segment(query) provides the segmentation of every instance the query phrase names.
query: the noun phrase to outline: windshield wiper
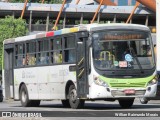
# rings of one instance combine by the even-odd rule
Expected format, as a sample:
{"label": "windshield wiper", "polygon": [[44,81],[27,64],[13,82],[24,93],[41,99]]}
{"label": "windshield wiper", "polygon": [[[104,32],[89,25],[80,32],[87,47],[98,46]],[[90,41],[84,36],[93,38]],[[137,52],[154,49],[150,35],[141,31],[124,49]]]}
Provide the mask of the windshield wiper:
{"label": "windshield wiper", "polygon": [[131,47],[130,48],[130,49],[134,57],[135,58],[138,65],[141,71],[141,73],[144,73],[143,69],[138,59],[136,54],[135,53],[134,49]]}

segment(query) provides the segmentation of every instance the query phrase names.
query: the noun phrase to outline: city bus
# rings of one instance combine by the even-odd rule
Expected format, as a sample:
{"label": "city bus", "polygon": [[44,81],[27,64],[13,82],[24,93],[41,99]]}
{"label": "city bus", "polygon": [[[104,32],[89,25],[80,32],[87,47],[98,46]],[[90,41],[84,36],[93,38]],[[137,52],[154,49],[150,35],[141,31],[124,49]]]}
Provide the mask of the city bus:
{"label": "city bus", "polygon": [[39,106],[41,100],[54,100],[56,99],[61,100],[64,107],[70,107],[74,109],[81,108],[83,107],[86,100],[92,100],[90,101],[98,100],[113,101],[118,100],[119,104],[122,108],[129,108],[133,105],[135,97],[154,97],[157,89],[157,79],[155,58],[153,45],[150,31],[148,27],[142,25],[117,23],[112,23],[108,24],[97,24],[79,25],[72,28],[65,28],[60,30],[45,32],[27,36],[4,40],[3,69],[3,87],[4,97],[7,99],[11,98],[21,101],[22,106],[26,107],[31,106]]}

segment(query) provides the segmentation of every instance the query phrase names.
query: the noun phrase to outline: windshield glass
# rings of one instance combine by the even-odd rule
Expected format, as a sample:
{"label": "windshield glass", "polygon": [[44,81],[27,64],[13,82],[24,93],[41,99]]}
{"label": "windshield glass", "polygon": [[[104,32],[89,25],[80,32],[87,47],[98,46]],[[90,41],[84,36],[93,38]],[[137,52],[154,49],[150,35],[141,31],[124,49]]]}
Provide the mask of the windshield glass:
{"label": "windshield glass", "polygon": [[102,32],[97,32],[93,34],[93,53],[94,63],[95,67],[99,69],[110,70],[124,70],[129,69],[133,70],[134,69],[138,69],[142,71],[146,69],[150,69],[154,67],[155,63],[154,64],[153,53],[153,49],[151,43],[151,38],[150,34],[147,33],[149,32],[133,31],[104,31]]}

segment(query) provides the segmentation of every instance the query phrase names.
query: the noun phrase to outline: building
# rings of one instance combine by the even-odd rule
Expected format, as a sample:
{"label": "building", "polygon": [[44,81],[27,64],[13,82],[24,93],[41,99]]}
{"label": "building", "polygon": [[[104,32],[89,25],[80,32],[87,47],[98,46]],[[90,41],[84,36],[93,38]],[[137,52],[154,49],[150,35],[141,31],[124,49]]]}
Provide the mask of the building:
{"label": "building", "polygon": [[135,0],[112,0],[112,2],[113,2],[119,6],[134,6],[136,2]]}
{"label": "building", "polygon": [[[48,4],[32,3],[28,3],[27,6],[25,13],[23,18],[26,19],[27,24],[27,28],[28,26],[30,32],[35,32],[52,30],[52,28],[58,15],[58,13],[61,7],[61,4]],[[98,5],[90,4],[92,5],[84,5],[66,4],[59,21],[58,24],[58,29],[60,29],[66,27],[73,27],[74,25],[81,24],[89,24],[93,17],[95,12],[98,7]],[[95,22],[100,23],[125,23],[128,18],[134,7],[132,4],[136,3],[135,2],[134,0],[113,0],[113,1],[118,3],[119,6],[104,6],[102,5],[100,10],[95,21]],[[141,24],[148,26],[152,29],[155,30],[156,22],[156,14],[151,11],[145,7],[143,6],[139,6],[136,10],[134,15],[130,22],[130,23]],[[24,4],[25,3],[12,3],[0,2],[0,18],[4,18],[7,15],[12,15],[16,18],[20,17]]]}

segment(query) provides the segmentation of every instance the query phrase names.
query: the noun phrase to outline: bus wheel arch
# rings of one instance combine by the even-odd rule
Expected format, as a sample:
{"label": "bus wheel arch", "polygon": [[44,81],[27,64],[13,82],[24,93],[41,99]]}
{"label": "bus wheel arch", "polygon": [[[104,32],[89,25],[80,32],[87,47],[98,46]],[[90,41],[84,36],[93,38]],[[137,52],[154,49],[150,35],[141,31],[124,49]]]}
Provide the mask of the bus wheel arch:
{"label": "bus wheel arch", "polygon": [[71,85],[75,85],[74,84],[72,80],[68,80],[67,84],[66,82],[65,91],[65,100],[61,100],[62,104],[65,108],[70,108],[71,107],[69,103],[69,89]]}
{"label": "bus wheel arch", "polygon": [[65,95],[66,99],[69,99],[69,89],[71,85],[75,85],[74,84],[72,80],[69,80],[66,85],[65,90]]}
{"label": "bus wheel arch", "polygon": [[20,92],[22,85],[25,85],[24,81],[23,83],[22,81],[19,86],[19,92],[18,90],[19,96],[19,100],[20,98]]}

